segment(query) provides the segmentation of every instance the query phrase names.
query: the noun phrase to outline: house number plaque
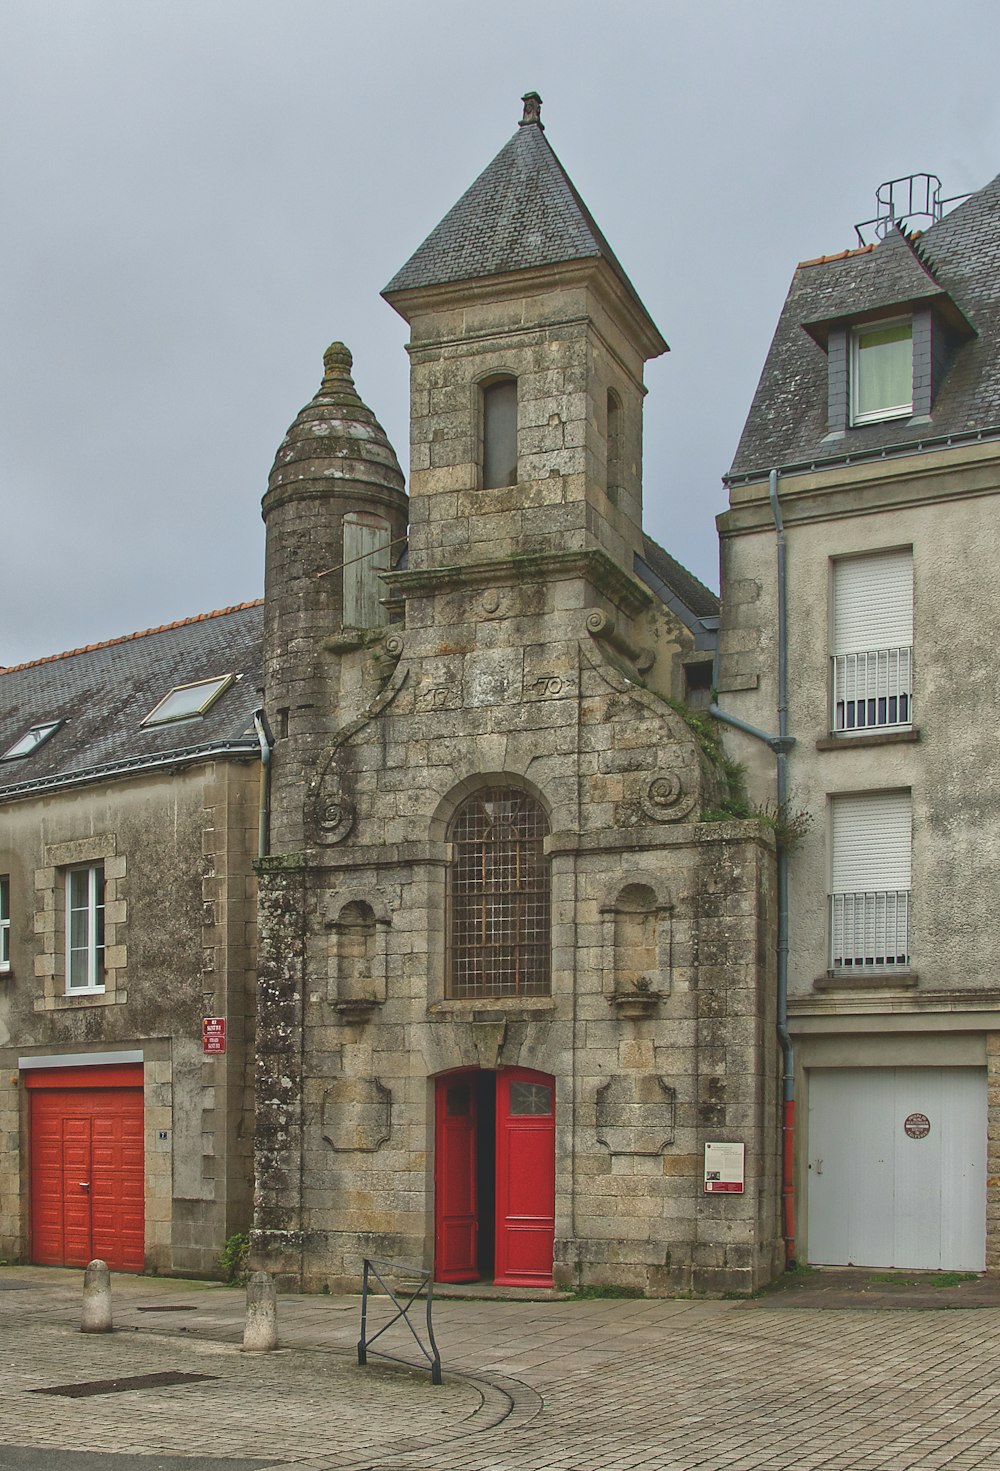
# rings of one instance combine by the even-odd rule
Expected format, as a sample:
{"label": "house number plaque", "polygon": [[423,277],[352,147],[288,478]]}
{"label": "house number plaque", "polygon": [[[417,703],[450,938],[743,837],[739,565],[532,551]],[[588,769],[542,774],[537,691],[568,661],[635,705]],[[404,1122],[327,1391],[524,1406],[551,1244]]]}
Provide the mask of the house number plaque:
{"label": "house number plaque", "polygon": [[926,1137],[930,1131],[930,1122],[927,1116],[922,1113],[913,1112],[904,1120],[904,1129],[907,1136],[911,1138],[918,1139]]}

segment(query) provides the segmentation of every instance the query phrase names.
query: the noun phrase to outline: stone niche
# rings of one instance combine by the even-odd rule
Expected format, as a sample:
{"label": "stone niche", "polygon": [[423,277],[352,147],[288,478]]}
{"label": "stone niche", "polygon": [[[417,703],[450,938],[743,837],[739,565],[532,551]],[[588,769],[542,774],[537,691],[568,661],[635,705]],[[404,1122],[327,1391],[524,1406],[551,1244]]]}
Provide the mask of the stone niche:
{"label": "stone niche", "polygon": [[340,895],[334,917],[326,922],[329,933],[328,966],[328,999],[346,1021],[359,1022],[367,1020],[386,999],[387,941],[390,920],[386,906],[374,896]]}
{"label": "stone niche", "polygon": [[668,896],[656,881],[645,876],[622,887],[611,903],[603,907],[604,992],[622,1015],[636,1014],[653,1009],[657,1001],[670,993],[672,964],[672,925],[673,907]]}

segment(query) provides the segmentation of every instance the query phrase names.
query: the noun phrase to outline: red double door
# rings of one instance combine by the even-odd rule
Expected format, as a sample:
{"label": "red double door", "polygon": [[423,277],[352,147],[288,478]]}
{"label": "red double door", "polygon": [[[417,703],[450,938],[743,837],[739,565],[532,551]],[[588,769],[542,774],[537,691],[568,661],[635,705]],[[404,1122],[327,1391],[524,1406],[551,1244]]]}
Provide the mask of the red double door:
{"label": "red double door", "polygon": [[435,1277],[442,1282],[489,1280],[508,1285],[551,1285],[554,1232],[555,1128],[555,1080],[549,1075],[525,1069],[503,1069],[497,1072],[473,1069],[443,1075],[436,1080],[435,1200]]}
{"label": "red double door", "polygon": [[96,1257],[105,1260],[113,1270],[141,1272],[144,1268],[144,1167],[142,1066],[85,1069],[41,1070],[25,1074],[30,1096],[30,1214],[32,1263],[50,1265],[83,1266]]}

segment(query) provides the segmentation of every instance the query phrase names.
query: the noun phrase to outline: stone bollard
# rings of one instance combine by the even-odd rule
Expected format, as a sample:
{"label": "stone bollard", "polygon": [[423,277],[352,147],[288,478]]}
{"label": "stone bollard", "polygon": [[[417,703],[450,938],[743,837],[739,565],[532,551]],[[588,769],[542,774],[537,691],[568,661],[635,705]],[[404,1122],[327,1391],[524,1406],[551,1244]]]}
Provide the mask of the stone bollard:
{"label": "stone bollard", "polygon": [[113,1328],[110,1272],[107,1263],[100,1259],[94,1259],[88,1265],[85,1271],[84,1287],[80,1331],[86,1333],[96,1333],[111,1332]]}
{"label": "stone bollard", "polygon": [[264,1352],[274,1350],[278,1344],[277,1329],[276,1296],[274,1279],[268,1272],[258,1271],[250,1276],[247,1283],[245,1324],[243,1344],[244,1351]]}

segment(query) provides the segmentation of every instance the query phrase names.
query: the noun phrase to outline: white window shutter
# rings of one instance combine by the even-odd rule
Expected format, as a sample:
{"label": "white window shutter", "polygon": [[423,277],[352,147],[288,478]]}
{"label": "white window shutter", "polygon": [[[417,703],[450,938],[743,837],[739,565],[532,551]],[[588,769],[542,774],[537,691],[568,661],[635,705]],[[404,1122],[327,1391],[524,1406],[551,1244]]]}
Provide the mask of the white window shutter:
{"label": "white window shutter", "polygon": [[911,646],[913,641],[913,590],[912,553],[909,549],[834,561],[834,606],[833,653],[837,655]]}
{"label": "white window shutter", "polygon": [[912,821],[910,794],[906,792],[878,793],[839,797],[832,799],[832,892],[836,894],[907,890],[911,888]]}
{"label": "white window shutter", "polygon": [[344,563],[343,574],[343,622],[345,627],[370,628],[387,623],[387,613],[380,600],[384,592],[378,573],[389,569],[390,528],[388,523],[374,516],[349,513],[344,517],[343,528]]}

